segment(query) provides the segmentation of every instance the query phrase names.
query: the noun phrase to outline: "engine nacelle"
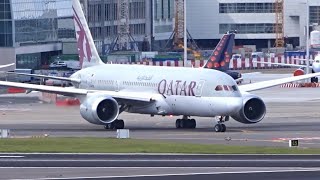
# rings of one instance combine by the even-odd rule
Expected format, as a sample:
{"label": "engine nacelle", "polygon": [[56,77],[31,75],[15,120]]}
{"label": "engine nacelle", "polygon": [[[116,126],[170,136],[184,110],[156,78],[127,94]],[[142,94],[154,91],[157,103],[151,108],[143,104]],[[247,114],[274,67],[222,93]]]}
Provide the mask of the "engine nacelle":
{"label": "engine nacelle", "polygon": [[100,96],[99,95],[95,96],[87,97],[84,101],[80,106],[80,113],[83,118],[89,122],[95,124],[102,125],[108,123],[110,123],[117,119],[117,118],[119,114],[119,106],[117,102],[114,98],[107,96]]}
{"label": "engine nacelle", "polygon": [[259,122],[263,119],[266,113],[266,108],[265,104],[262,99],[254,95],[248,94],[250,95],[245,95],[243,101],[243,107],[240,109],[241,110],[234,115],[230,116],[237,121],[246,124],[251,124]]}
{"label": "engine nacelle", "polygon": [[306,72],[302,69],[296,69],[293,74],[294,76],[298,76],[306,74],[304,73]]}

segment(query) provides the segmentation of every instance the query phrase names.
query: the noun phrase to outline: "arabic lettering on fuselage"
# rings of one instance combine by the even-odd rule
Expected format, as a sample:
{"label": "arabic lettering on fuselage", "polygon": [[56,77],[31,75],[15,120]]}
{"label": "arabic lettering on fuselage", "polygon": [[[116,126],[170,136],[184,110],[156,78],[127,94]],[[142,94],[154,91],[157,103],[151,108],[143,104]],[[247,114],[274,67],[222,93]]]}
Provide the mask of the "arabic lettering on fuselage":
{"label": "arabic lettering on fuselage", "polygon": [[192,81],[188,82],[188,81],[177,80],[173,80],[169,81],[165,79],[162,79],[158,84],[158,93],[164,95],[171,95],[190,96],[195,96],[194,89],[195,88],[197,84],[196,81]]}
{"label": "arabic lettering on fuselage", "polygon": [[137,80],[141,81],[144,80],[151,80],[153,77],[153,75],[139,75],[137,78]]}

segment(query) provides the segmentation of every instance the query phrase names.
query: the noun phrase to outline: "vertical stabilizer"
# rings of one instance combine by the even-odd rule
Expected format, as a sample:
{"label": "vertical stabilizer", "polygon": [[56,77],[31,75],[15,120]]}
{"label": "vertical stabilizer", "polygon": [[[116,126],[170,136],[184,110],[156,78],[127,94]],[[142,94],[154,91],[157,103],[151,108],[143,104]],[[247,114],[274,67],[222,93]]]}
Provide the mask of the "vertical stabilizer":
{"label": "vertical stabilizer", "polygon": [[233,32],[229,32],[225,34],[219,42],[212,54],[203,68],[214,69],[224,71],[229,69],[230,60],[232,56],[232,51],[234,44],[235,33]]}
{"label": "vertical stabilizer", "polygon": [[73,0],[73,11],[75,27],[77,42],[80,64],[81,68],[85,68],[91,66],[103,64],[103,63],[100,58],[96,48],[90,31],[86,20],[82,9],[79,0]]}

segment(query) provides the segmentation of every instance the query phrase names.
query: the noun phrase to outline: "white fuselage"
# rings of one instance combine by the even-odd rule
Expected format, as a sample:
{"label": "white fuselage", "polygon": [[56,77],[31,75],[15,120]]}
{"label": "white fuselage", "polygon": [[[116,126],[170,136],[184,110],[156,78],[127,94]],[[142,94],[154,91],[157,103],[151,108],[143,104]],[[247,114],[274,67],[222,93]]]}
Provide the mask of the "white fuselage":
{"label": "white fuselage", "polygon": [[317,73],[318,72],[320,72],[320,57],[318,54],[315,58],[314,62],[312,63],[312,67],[313,71]]}
{"label": "white fuselage", "polygon": [[196,68],[170,67],[160,67],[137,65],[128,65],[106,64],[86,68],[79,71],[71,76],[81,80],[78,88],[93,90],[98,90],[119,91],[131,93],[143,93],[147,95],[153,94],[158,96],[157,100],[153,103],[141,104],[133,104],[128,112],[157,115],[182,115],[212,117],[219,115],[229,115],[233,112],[237,112],[241,109],[243,100],[236,83],[230,76],[222,72],[210,69]]}

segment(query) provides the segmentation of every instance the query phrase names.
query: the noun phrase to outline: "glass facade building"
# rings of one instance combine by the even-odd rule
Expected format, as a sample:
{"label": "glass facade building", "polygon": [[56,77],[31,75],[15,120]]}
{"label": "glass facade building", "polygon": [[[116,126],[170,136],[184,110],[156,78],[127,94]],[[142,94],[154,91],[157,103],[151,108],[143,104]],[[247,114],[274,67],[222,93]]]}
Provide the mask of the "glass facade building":
{"label": "glass facade building", "polygon": [[0,47],[10,47],[13,45],[13,41],[12,36],[13,35],[12,30],[12,23],[11,8],[10,1],[8,0],[2,0],[0,3]]}
{"label": "glass facade building", "polygon": [[275,3],[219,3],[219,13],[275,13]]}
{"label": "glass facade building", "polygon": [[[118,32],[118,17],[120,13],[118,11],[118,0],[82,0],[85,8],[90,30],[95,41],[95,43],[99,53],[105,54],[105,47],[109,47],[114,40],[117,36]],[[150,17],[151,12],[149,7],[150,5],[150,0],[130,0],[128,9],[129,23],[129,30],[131,35],[137,43],[141,45],[141,43],[146,35],[150,35],[151,28]]]}
{"label": "glass facade building", "polygon": [[49,56],[61,53],[62,42],[65,41],[71,40],[75,41],[75,35],[72,14],[72,0],[2,0],[0,3],[0,47],[10,47],[15,49],[15,54],[11,54],[16,61],[16,68],[24,68],[39,69],[44,64],[48,64]]}
{"label": "glass facade building", "polygon": [[320,24],[320,6],[310,6],[309,13],[310,20],[310,24],[317,23],[319,26]]}

